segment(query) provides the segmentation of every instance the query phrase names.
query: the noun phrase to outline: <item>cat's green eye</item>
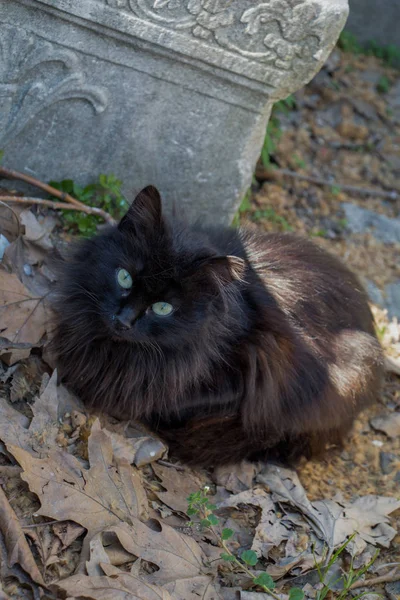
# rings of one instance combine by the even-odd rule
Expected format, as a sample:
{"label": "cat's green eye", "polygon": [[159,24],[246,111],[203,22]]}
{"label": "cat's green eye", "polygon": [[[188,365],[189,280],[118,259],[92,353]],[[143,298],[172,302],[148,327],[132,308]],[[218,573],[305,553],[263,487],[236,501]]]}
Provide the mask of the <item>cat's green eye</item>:
{"label": "cat's green eye", "polygon": [[133,281],[131,276],[127,270],[123,269],[119,269],[117,272],[117,279],[118,283],[122,288],[126,289],[130,289],[133,285]]}
{"label": "cat's green eye", "polygon": [[161,316],[169,316],[173,311],[173,306],[170,304],[166,302],[158,302],[153,304],[151,308],[156,315]]}

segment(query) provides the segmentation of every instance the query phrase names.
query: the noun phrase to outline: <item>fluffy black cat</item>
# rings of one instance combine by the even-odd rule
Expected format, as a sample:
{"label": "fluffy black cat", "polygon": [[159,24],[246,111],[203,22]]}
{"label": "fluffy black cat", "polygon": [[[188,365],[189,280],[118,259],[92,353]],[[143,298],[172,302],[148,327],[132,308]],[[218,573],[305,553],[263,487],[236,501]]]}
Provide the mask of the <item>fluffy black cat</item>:
{"label": "fluffy black cat", "polygon": [[312,457],[328,445],[339,444],[358,412],[377,398],[384,364],[366,296],[355,276],[338,260],[310,242],[291,234],[258,234],[230,228],[186,227],[163,218],[159,193],[154,187],[148,187],[139,194],[120,224],[83,243],[62,268],[56,304],[57,327],[53,345],[61,378],[90,406],[144,422],[168,441],[172,454],[187,462],[206,466],[236,462],[244,458],[266,458],[293,459],[302,455]]}

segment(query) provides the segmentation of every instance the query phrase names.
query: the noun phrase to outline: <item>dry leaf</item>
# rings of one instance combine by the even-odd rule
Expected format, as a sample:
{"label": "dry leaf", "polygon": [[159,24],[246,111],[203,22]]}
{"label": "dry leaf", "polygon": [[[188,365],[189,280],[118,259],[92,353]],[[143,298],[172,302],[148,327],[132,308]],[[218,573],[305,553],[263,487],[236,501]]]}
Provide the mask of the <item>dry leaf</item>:
{"label": "dry leaf", "polygon": [[[36,296],[30,293],[26,287],[21,283],[16,275],[0,270],[0,329],[2,338],[6,340],[0,350],[0,355],[7,364],[12,364],[19,360],[28,356],[30,352],[25,347],[30,348],[40,345],[40,342],[46,331],[47,315],[45,298]],[[18,347],[22,343],[25,348]]]}
{"label": "dry leaf", "polygon": [[286,526],[283,519],[277,517],[275,505],[270,495],[264,490],[259,488],[255,488],[240,493],[231,497],[219,505],[218,508],[237,507],[241,504],[248,504],[262,508],[261,517],[256,529],[251,549],[255,551],[258,556],[263,556],[267,558],[271,548],[279,546],[283,540],[287,540],[290,536],[291,524],[286,521]]}
{"label": "dry leaf", "polygon": [[101,533],[95,536],[89,543],[90,555],[89,561],[86,561],[86,570],[88,575],[92,577],[95,576],[103,576],[104,572],[100,565],[101,564],[112,564],[103,546],[102,542]]}
{"label": "dry leaf", "polygon": [[161,481],[162,485],[167,491],[158,491],[154,490],[154,492],[161,501],[175,511],[186,513],[188,506],[187,496],[192,493],[203,487],[204,481],[199,474],[187,469],[183,471],[179,471],[173,468],[166,467],[155,463],[152,467],[156,475]]}
{"label": "dry leaf", "polygon": [[110,565],[104,565],[110,576],[94,576],[94,577],[79,575],[75,575],[65,580],[58,582],[54,587],[65,592],[69,598],[76,597],[98,600],[184,600],[176,596],[172,597],[167,591],[157,586],[144,582],[140,578],[133,574],[124,572]]}
{"label": "dry leaf", "polygon": [[61,542],[62,546],[62,550],[64,550],[70,546],[73,542],[85,532],[84,528],[71,521],[67,521],[61,523],[53,524],[52,529],[54,533],[58,538]]}
{"label": "dry leaf", "polygon": [[10,567],[17,563],[31,576],[33,580],[39,584],[44,586],[44,582],[36,564],[23,531],[21,527],[17,516],[8,501],[1,487],[0,488],[0,529],[3,533],[8,555],[8,564]]}
{"label": "dry leaf", "polygon": [[[57,386],[57,372],[55,371],[40,395],[31,406],[34,417],[28,427],[29,419],[11,407],[4,397],[0,397],[0,439],[7,445],[14,445],[30,452],[35,452],[35,456],[39,453],[48,452],[56,447],[56,438],[59,430],[58,419],[61,414],[65,412],[63,407],[71,405],[75,398],[62,386]],[[44,374],[44,382],[48,379],[48,374]]]}
{"label": "dry leaf", "polygon": [[45,574],[47,567],[60,561],[59,555],[62,549],[61,541],[53,535],[51,531],[47,528],[39,528],[35,531],[34,529],[27,531],[27,536],[34,542],[40,557],[40,559],[45,570]]}
{"label": "dry leaf", "polygon": [[[191,600],[219,598],[210,576],[206,558],[199,545],[191,538],[180,533],[172,528],[155,520],[145,523],[135,520],[132,526],[124,522],[103,532],[103,542],[111,536],[116,537],[126,552],[158,566],[159,570],[149,575],[143,575],[146,581],[156,585],[160,585],[171,593],[174,598]],[[98,563],[100,567],[104,570],[104,564]],[[97,567],[92,563],[91,568]]]}
{"label": "dry leaf", "polygon": [[394,498],[388,498],[376,496],[369,496],[359,499],[352,503],[343,502],[339,503],[332,500],[324,500],[311,503],[308,499],[296,473],[292,470],[272,465],[268,465],[259,475],[258,480],[267,484],[273,495],[273,499],[280,502],[286,502],[299,509],[321,539],[325,541],[331,551],[341,545],[351,535],[356,534],[348,549],[357,554],[364,550],[367,542],[382,545],[387,547],[395,535],[395,531],[388,523],[388,515],[400,507],[400,502]]}
{"label": "dry leaf", "polygon": [[392,413],[390,414],[380,415],[371,419],[370,423],[375,430],[380,431],[384,433],[389,437],[394,438],[400,435],[400,413]]}
{"label": "dry leaf", "polygon": [[119,463],[116,467],[112,465],[112,449],[110,440],[96,421],[93,427],[88,443],[90,469],[84,469],[79,461],[73,456],[61,450],[54,451],[46,458],[40,459],[32,457],[28,452],[12,445],[7,446],[23,469],[22,479],[28,483],[30,490],[37,494],[42,504],[38,514],[62,521],[71,519],[88,530],[90,540],[99,531],[122,520],[130,522],[137,517],[145,517],[147,513],[146,498],[139,473],[126,463]]}
{"label": "dry leaf", "polygon": [[236,494],[251,488],[253,483],[253,480],[257,472],[257,465],[248,461],[243,461],[236,465],[219,466],[214,470],[213,479],[217,485],[223,486],[228,490]]}

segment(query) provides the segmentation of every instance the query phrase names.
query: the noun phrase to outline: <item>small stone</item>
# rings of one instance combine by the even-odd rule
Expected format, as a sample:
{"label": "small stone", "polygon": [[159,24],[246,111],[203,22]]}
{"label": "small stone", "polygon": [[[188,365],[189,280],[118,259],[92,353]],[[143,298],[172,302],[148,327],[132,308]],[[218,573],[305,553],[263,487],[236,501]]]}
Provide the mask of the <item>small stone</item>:
{"label": "small stone", "polygon": [[32,267],[28,264],[24,264],[23,266],[23,270],[26,276],[32,276],[33,272]]}
{"label": "small stone", "polygon": [[10,243],[6,237],[2,234],[0,234],[0,262],[3,258],[5,250],[10,244]]}
{"label": "small stone", "polygon": [[381,451],[379,457],[379,461],[381,470],[384,474],[388,474],[393,470],[393,466],[392,464],[395,459],[396,461],[396,457],[393,453],[389,453]]}
{"label": "small stone", "polygon": [[382,441],[380,440],[375,440],[377,439],[371,441],[372,445],[376,446],[377,447],[382,447],[384,445]]}
{"label": "small stone", "polygon": [[400,281],[397,281],[386,286],[385,289],[386,303],[386,307],[388,311],[388,315],[390,319],[394,317],[400,318]]}
{"label": "small stone", "polygon": [[367,291],[369,298],[372,303],[382,307],[385,305],[385,301],[382,292],[374,282],[366,278],[365,283],[366,291]]}
{"label": "small stone", "polygon": [[396,483],[400,483],[400,471],[397,471],[396,476],[395,474],[394,480]]}
{"label": "small stone", "polygon": [[390,600],[399,600],[400,596],[400,581],[394,581],[396,582],[392,582],[388,583],[385,587],[385,590]]}
{"label": "small stone", "polygon": [[371,426],[376,430],[385,433],[389,437],[394,438],[400,435],[400,413],[392,413],[388,415],[382,415],[372,418],[370,421]]}
{"label": "small stone", "polygon": [[371,233],[377,240],[387,244],[396,244],[400,242],[400,218],[390,218],[384,215],[379,214],[351,203],[342,203],[342,207],[344,211],[347,222],[347,226],[352,233]]}

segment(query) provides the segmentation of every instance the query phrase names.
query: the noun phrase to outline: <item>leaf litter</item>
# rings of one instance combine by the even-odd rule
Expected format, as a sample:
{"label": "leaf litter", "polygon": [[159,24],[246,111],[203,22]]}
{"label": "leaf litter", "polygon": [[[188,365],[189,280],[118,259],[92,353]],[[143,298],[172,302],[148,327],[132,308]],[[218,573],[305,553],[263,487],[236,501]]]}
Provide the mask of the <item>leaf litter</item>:
{"label": "leaf litter", "polygon": [[[320,465],[312,462],[302,466],[298,473],[280,466],[245,463],[239,467],[197,472],[168,461],[166,446],[142,427],[87,413],[80,401],[59,383],[45,347],[51,333],[51,314],[47,303],[55,278],[50,257],[54,251],[56,218],[19,210],[20,224],[0,210],[0,232],[8,239],[0,269],[0,355],[2,359],[0,409],[0,597],[26,598],[151,599],[179,600],[271,597],[251,587],[251,582],[218,558],[222,551],[211,536],[196,525],[190,526],[186,515],[187,495],[207,485],[222,525],[234,531],[228,545],[238,556],[244,550],[255,550],[258,560],[255,573],[267,572],[274,580],[286,583],[276,593],[285,600],[291,583],[302,586],[307,597],[315,597],[318,582],[315,561],[322,561],[352,536],[347,548],[361,567],[369,562],[376,546],[390,549],[381,563],[391,563],[391,548],[398,548],[394,523],[400,504],[387,475],[373,490],[388,490],[390,495],[370,493],[366,483],[379,455],[380,444],[397,452],[399,436],[393,428],[400,408],[400,397],[395,373],[400,354],[400,329],[381,309],[373,308],[394,375],[387,380],[383,404],[356,423],[356,433],[341,455],[335,454]],[[279,185],[266,184],[271,196],[284,203],[290,213],[290,193]],[[358,458],[360,440],[369,440],[371,453]],[[279,157],[291,155],[284,148],[293,132],[290,125]],[[355,109],[374,117],[362,105]],[[317,191],[318,202],[323,203],[323,192]],[[325,483],[330,472],[335,485]],[[295,186],[302,195],[308,186]],[[348,482],[343,484],[342,471],[347,474]]]}

